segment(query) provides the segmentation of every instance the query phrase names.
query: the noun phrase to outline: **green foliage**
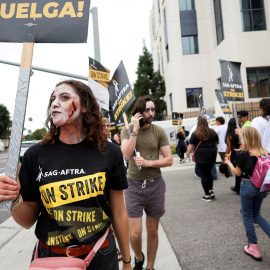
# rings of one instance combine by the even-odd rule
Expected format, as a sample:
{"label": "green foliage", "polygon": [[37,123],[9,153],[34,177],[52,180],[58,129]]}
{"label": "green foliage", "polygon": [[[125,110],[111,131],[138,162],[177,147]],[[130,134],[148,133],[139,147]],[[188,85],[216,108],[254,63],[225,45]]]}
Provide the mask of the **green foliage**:
{"label": "green foliage", "polygon": [[45,127],[44,128],[35,130],[34,132],[29,134],[25,136],[25,139],[26,141],[31,140],[42,140],[43,136],[47,133],[47,131]]}
{"label": "green foliage", "polygon": [[[142,96],[149,95],[154,99],[156,106],[156,115],[161,114],[167,108],[164,100],[162,100],[166,92],[165,84],[164,80],[159,71],[154,72],[153,65],[153,61],[151,53],[147,49],[146,47],[143,47],[143,54],[139,56],[139,61],[136,73],[137,75],[137,79],[134,85],[134,92],[136,99]],[[135,101],[129,108],[126,113],[130,119],[131,116],[131,112],[134,106]]]}
{"label": "green foliage", "polygon": [[171,150],[172,154],[176,154],[176,145],[170,145]]}
{"label": "green foliage", "polygon": [[9,127],[11,126],[10,114],[5,105],[0,104],[0,137],[3,137],[7,135]]}

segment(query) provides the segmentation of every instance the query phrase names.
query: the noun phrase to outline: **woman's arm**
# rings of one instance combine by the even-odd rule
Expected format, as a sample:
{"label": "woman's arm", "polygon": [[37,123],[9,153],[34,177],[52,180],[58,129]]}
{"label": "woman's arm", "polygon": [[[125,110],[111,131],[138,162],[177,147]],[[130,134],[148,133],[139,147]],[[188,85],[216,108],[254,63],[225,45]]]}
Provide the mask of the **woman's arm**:
{"label": "woman's arm", "polygon": [[234,167],[230,160],[229,161],[226,157],[225,159],[225,163],[229,166],[231,170],[236,176],[240,176],[242,173],[242,171],[238,166]]}
{"label": "woman's arm", "polygon": [[[109,189],[109,203],[113,213],[113,221],[112,223],[115,234],[122,256],[123,261],[128,262],[130,261],[129,234],[129,228],[128,217],[124,203],[123,192],[122,190],[115,190]],[[131,270],[131,263],[127,264],[123,264],[123,270]]]}

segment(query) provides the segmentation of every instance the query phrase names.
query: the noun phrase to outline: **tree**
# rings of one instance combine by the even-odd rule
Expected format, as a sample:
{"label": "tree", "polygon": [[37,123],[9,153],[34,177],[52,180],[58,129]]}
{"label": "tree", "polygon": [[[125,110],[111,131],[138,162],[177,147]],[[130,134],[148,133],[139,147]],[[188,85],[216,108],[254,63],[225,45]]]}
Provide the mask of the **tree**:
{"label": "tree", "polygon": [[27,141],[28,140],[41,140],[46,133],[47,133],[47,129],[44,127],[45,128],[38,129],[34,131],[35,132],[29,134],[25,136],[25,140]]}
{"label": "tree", "polygon": [[[150,95],[153,98],[156,105],[156,114],[155,118],[160,119],[159,115],[164,113],[163,112],[167,107],[165,101],[161,98],[163,98],[166,92],[165,84],[164,80],[159,71],[154,71],[153,66],[153,62],[152,55],[144,45],[143,50],[143,54],[139,56],[139,61],[136,73],[137,75],[137,79],[134,85],[134,94],[136,98],[146,95]],[[127,114],[130,115],[134,106],[134,102],[127,111]]]}
{"label": "tree", "polygon": [[0,137],[1,137],[5,136],[9,127],[11,122],[10,118],[10,114],[5,105],[0,104]]}

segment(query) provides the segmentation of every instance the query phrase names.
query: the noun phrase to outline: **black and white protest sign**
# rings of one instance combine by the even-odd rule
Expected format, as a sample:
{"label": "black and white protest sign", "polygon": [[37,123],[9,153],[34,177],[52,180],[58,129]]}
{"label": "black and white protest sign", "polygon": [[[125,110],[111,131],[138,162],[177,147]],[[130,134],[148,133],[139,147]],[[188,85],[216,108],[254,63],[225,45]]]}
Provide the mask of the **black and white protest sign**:
{"label": "black and white protest sign", "polygon": [[177,112],[172,112],[172,125],[182,125],[183,119],[183,113]]}
{"label": "black and white protest sign", "polygon": [[82,43],[87,42],[88,26],[90,4],[90,0],[53,0],[55,1],[47,0],[38,1],[30,0],[0,0],[0,42],[23,42],[46,43]]}
{"label": "black and white protest sign", "polygon": [[124,66],[123,61],[121,61],[114,74],[109,85],[110,105],[112,108],[114,116],[115,121],[117,122],[123,114],[125,112],[135,99],[135,97]]}
{"label": "black and white protest sign", "polygon": [[239,62],[234,62],[223,60],[218,60],[220,61],[221,71],[221,85],[222,93],[224,97],[227,101],[244,101],[244,95],[242,82],[241,77],[240,69],[241,63]]}
{"label": "black and white protest sign", "polygon": [[88,84],[101,108],[102,108],[107,111],[109,111],[109,94],[108,90],[110,79],[110,72],[107,68],[102,65],[97,61],[89,57],[89,73]]}
{"label": "black and white protest sign", "polygon": [[109,111],[103,111],[103,115],[104,117],[109,119],[110,125],[110,131],[116,130],[116,124],[113,116],[113,112],[111,110]]}
{"label": "black and white protest sign", "polygon": [[214,129],[216,126],[216,118],[214,114],[210,111],[206,111],[208,112],[205,112],[203,116],[205,117],[209,125],[213,127]]}
{"label": "black and white protest sign", "polygon": [[122,115],[118,121],[117,121],[116,125],[118,130],[122,130],[125,125],[125,123]]}
{"label": "black and white protest sign", "polygon": [[197,95],[198,102],[200,109],[201,113],[199,114],[202,115],[206,113],[205,107],[204,106],[202,94],[198,94],[200,95]]}
{"label": "black and white protest sign", "polygon": [[224,100],[226,99],[224,98],[222,93],[221,90],[216,89],[215,92],[219,103],[221,107],[223,113],[226,114],[231,114],[231,110],[227,101],[228,100]]}

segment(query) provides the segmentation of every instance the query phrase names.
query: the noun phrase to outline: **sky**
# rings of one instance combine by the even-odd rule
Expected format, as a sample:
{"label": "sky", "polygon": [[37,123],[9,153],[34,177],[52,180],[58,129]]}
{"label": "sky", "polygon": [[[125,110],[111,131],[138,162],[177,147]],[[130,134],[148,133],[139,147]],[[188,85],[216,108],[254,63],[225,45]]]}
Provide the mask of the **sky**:
{"label": "sky", "polygon": [[[139,56],[141,55],[144,42],[149,51],[151,51],[149,24],[150,11],[152,8],[152,0],[91,0],[91,7],[97,7],[98,15],[100,46],[101,64],[110,70],[110,79],[122,59],[125,66],[130,82],[134,83],[136,79],[136,73]],[[32,66],[61,71],[84,76],[88,76],[88,57],[94,58],[93,27],[91,14],[90,13],[87,43],[81,44],[46,44],[36,43],[34,47]],[[50,95],[56,84],[67,77],[34,70],[34,73],[30,80],[28,99],[24,126],[26,130],[32,130],[32,132],[39,128],[43,128],[46,117],[47,107]],[[19,67],[4,64],[0,63],[0,103],[6,106],[10,113],[12,119],[14,111],[18,80],[19,71]],[[6,43],[0,42],[0,60],[21,63],[22,43]],[[29,122],[29,118],[34,119]],[[29,132],[25,131],[25,135]]]}

